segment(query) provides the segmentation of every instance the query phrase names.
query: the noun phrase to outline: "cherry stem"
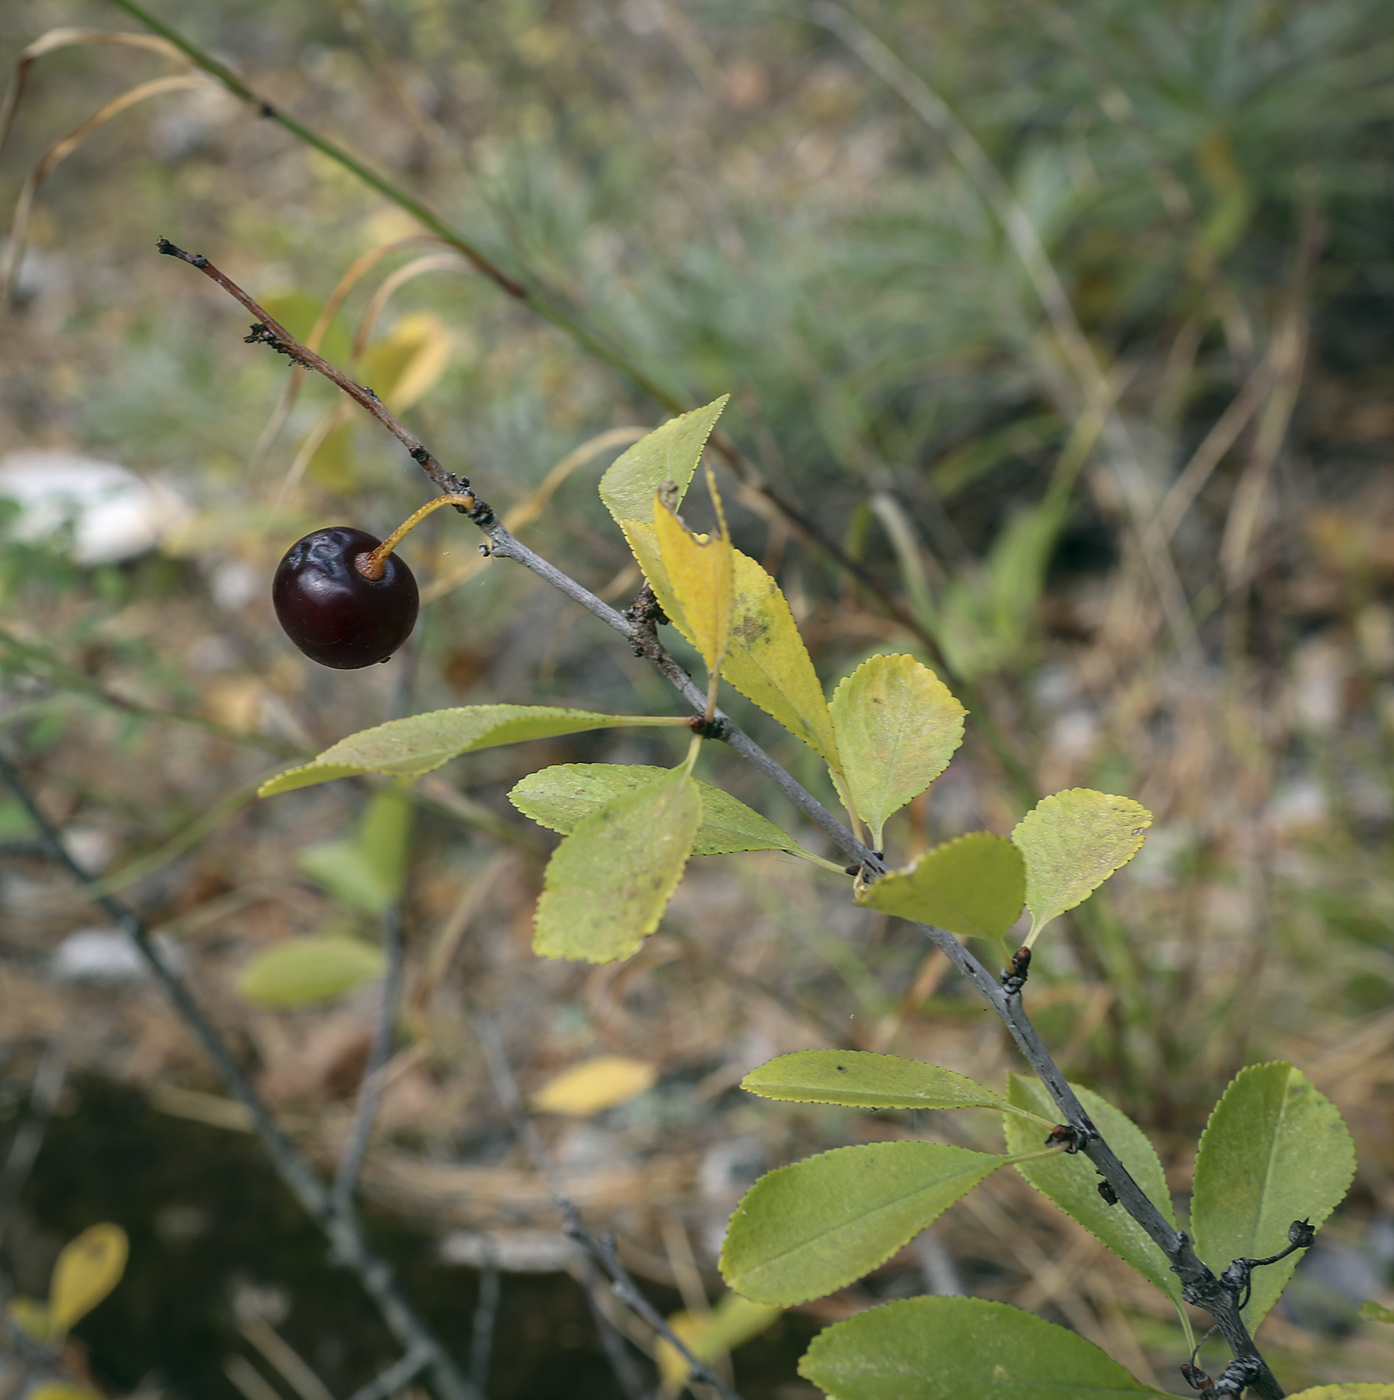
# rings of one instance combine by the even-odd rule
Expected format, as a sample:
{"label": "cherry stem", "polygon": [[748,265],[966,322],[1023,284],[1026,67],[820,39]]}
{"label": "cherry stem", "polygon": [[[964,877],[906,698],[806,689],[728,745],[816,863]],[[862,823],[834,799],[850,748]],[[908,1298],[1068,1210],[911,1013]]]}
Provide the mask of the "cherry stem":
{"label": "cherry stem", "polygon": [[415,512],[372,551],[362,553],[355,557],[354,564],[359,573],[369,580],[378,581],[383,577],[386,559],[414,527],[429,514],[444,505],[456,505],[472,511],[478,503],[473,493],[460,494],[442,494],[431,500]]}

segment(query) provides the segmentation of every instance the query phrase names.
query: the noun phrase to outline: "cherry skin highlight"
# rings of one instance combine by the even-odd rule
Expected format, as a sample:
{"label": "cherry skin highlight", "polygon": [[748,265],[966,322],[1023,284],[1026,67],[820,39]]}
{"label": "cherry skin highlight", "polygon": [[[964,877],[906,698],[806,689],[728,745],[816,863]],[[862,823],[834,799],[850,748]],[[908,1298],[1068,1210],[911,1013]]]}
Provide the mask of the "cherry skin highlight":
{"label": "cherry skin highlight", "polygon": [[277,567],[272,586],[273,606],[283,629],[299,649],[316,662],[337,669],[359,669],[388,659],[408,637],[416,620],[419,603],[418,587],[410,569],[394,554],[387,555],[381,579],[367,579],[356,566],[357,558],[375,549],[382,542],[366,532],[346,525],[314,531],[291,546]]}

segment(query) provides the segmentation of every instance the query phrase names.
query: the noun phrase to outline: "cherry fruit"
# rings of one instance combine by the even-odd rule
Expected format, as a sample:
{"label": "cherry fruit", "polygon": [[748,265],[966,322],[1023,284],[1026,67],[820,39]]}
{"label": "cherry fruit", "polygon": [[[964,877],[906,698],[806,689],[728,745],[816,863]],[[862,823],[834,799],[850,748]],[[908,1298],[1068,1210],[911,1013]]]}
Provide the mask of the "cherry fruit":
{"label": "cherry fruit", "polygon": [[274,608],[283,629],[299,649],[316,662],[337,669],[359,669],[388,659],[403,643],[414,628],[419,606],[418,586],[409,568],[394,553],[368,560],[381,546],[381,541],[356,527],[338,526],[315,531],[293,544],[276,569],[272,590]]}

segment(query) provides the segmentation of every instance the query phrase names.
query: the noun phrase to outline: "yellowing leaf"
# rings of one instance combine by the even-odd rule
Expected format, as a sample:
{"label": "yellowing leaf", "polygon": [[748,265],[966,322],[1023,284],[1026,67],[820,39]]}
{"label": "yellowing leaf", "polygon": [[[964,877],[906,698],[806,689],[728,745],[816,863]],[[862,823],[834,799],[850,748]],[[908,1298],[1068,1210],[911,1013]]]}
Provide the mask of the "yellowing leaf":
{"label": "yellowing leaf", "polygon": [[364,356],[359,371],[359,376],[393,412],[401,412],[418,402],[439,380],[449,363],[451,352],[451,337],[445,323],[431,312],[421,312],[402,317],[389,336],[373,345]]}
{"label": "yellowing leaf", "polygon": [[574,1117],[587,1117],[627,1101],[647,1091],[657,1080],[657,1068],[651,1064],[630,1057],[607,1055],[587,1060],[560,1073],[531,1096],[531,1104],[536,1111],[556,1113]]}
{"label": "yellowing leaf", "polygon": [[678,505],[694,474],[711,431],[730,397],[726,394],[714,402],[668,421],[626,450],[606,471],[599,485],[599,494],[613,518],[622,525],[627,519],[652,523],[654,493],[667,482],[676,484]]}
{"label": "yellowing leaf", "polygon": [[1004,934],[1021,912],[1026,887],[1021,853],[1007,840],[988,833],[970,833],[925,853],[909,868],[887,875],[858,891],[857,902],[900,917],[941,927],[960,935],[995,939]]}
{"label": "yellowing leaf", "polygon": [[432,771],[457,756],[480,749],[606,727],[684,724],[682,720],[663,717],[607,715],[548,707],[501,704],[447,709],[414,715],[350,735],[323,752],[313,762],[286,770],[261,785],[257,795],[264,797],[343,777],[368,772],[416,777]]}
{"label": "yellowing leaf", "polygon": [[381,974],[383,965],[382,951],[363,941],[343,934],[287,939],[254,956],[243,969],[237,981],[238,991],[250,1001],[273,1008],[291,1008],[331,999]]}
{"label": "yellowing leaf", "polygon": [[48,1340],[51,1330],[48,1305],[44,1302],[22,1295],[16,1295],[5,1304],[5,1311],[10,1321],[17,1325],[32,1337],[42,1341]]}
{"label": "yellowing leaf", "polygon": [[33,1389],[26,1392],[26,1400],[103,1400],[98,1393],[85,1387],[69,1382],[46,1382]]}
{"label": "yellowing leaf", "polygon": [[[668,1319],[669,1325],[699,1361],[710,1363],[764,1332],[781,1316],[783,1310],[776,1306],[754,1302],[735,1293],[725,1293],[711,1311],[705,1314],[695,1314],[685,1311],[674,1314]],[[672,1344],[660,1339],[656,1358],[665,1390],[675,1391],[687,1378],[689,1370],[688,1362]]]}
{"label": "yellowing leaf", "polygon": [[719,672],[728,647],[734,602],[733,550],[728,535],[698,536],[687,530],[674,511],[656,496],[654,504],[654,524],[659,550],[670,588],[677,598],[694,643],[710,673]]}
{"label": "yellowing leaf", "polygon": [[856,811],[871,829],[873,846],[880,848],[885,819],[927,788],[942,773],[962,741],[965,710],[934,672],[909,655],[883,655],[870,658],[836,688],[830,707],[839,752],[844,765],[847,786]]}
{"label": "yellowing leaf", "polygon": [[1099,885],[1137,853],[1153,815],[1134,800],[1086,789],[1069,789],[1043,799],[1015,828],[1010,838],[1024,856],[1026,873],[1025,902],[1034,919],[1025,943],[1029,948],[1047,922],[1084,901]]}
{"label": "yellowing leaf", "polygon": [[49,1295],[49,1329],[52,1336],[64,1335],[72,1326],[101,1302],[114,1288],[123,1274],[128,1254],[128,1239],[123,1229],[114,1223],[102,1223],[90,1227],[63,1248],[54,1266]]}
{"label": "yellowing leaf", "polygon": [[626,957],[656,928],[686,866],[701,821],[702,801],[697,784],[683,769],[678,769],[612,798],[578,823],[549,861],[536,913],[535,950],[540,956],[579,959],[602,963]]}
{"label": "yellowing leaf", "polygon": [[[510,802],[528,817],[549,829],[568,836],[580,821],[609,799],[662,776],[667,770],[652,765],[572,764],[544,768],[522,779],[508,794]],[[722,790],[699,780],[697,785],[702,797],[702,819],[691,854],[713,855],[772,849],[810,858],[790,836],[760,814]]]}
{"label": "yellowing leaf", "polygon": [[[824,757],[837,780],[843,772],[833,725],[824,693],[787,601],[773,578],[756,562],[733,548],[734,603],[727,654],[720,673],[724,679]],[[621,522],[624,533],[661,606],[677,630],[696,647],[697,635],[664,567],[655,525],[630,518]]]}

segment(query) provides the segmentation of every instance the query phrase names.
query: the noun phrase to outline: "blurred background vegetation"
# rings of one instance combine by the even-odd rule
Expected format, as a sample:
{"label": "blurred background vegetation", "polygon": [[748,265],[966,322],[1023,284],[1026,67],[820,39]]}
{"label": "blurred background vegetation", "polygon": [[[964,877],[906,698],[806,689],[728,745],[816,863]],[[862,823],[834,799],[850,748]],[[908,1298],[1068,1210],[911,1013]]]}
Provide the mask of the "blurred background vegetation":
{"label": "blurred background vegetation", "polygon": [[[469,528],[438,512],[405,549],[429,600],[411,647],[372,674],[327,672],[302,659],[273,624],[267,581],[285,546],[314,525],[349,522],[383,535],[424,499],[426,483],[391,441],[311,382],[291,401],[286,363],[242,344],[245,316],[202,277],[153,253],[158,235],[210,256],[301,335],[336,300],[323,342],[498,508],[532,507],[522,538],[620,607],[638,579],[593,490],[601,470],[643,427],[725,392],[740,476],[720,463],[739,545],[779,576],[828,685],[872,651],[914,651],[974,709],[961,756],[891,834],[893,860],[973,827],[1005,832],[1038,793],[1080,784],[1134,796],[1157,814],[1143,854],[1037,958],[1031,1009],[1069,1074],[1114,1097],[1150,1131],[1183,1198],[1195,1142],[1214,1097],[1241,1064],[1288,1057],[1340,1105],[1358,1140],[1360,1176],[1260,1339],[1284,1383],[1390,1378],[1391,1330],[1355,1320],[1361,1297],[1394,1298],[1394,257],[1394,12],[1376,0],[863,0],[850,6],[625,0],[190,0],[158,9],[274,103],[422,200],[535,295],[511,298],[379,194],[208,79],[163,86],[93,130],[36,186],[32,172],[56,142],[126,90],[190,68],[130,46],[73,44],[36,59],[0,160],[0,208],[31,207],[0,348],[0,731],[78,853],[160,929],[306,1153],[332,1163],[368,1044],[370,985],[286,1011],[238,989],[248,961],[288,938],[374,935],[373,896],[351,878],[366,792],[347,783],[256,803],[254,785],[283,761],[402,711],[500,700],[670,712],[672,696],[596,623],[520,569],[478,561]],[[612,1229],[662,1307],[699,1311],[720,1296],[713,1255],[731,1206],[756,1173],[822,1146],[920,1132],[994,1149],[996,1125],[752,1104],[733,1086],[778,1051],[830,1043],[919,1055],[982,1077],[1012,1066],[1003,1031],[903,924],[851,908],[838,881],[781,855],[697,859],[662,930],[629,962],[596,969],[535,959],[529,920],[549,839],[508,807],[507,788],[546,762],[673,762],[677,742],[648,731],[578,737],[470,756],[418,787],[408,897],[409,995],[365,1186],[377,1236],[448,1343],[466,1357],[481,1260],[504,1268],[491,1397],[617,1396],[550,1204],[495,1099],[462,1007],[492,1010],[525,1091],[601,1052],[644,1065],[625,1103],[539,1119],[592,1226]],[[258,1340],[271,1328],[340,1396],[393,1359],[386,1335],[273,1180],[193,1042],[64,877],[34,858],[22,810],[0,802],[0,1132],[33,1121],[35,1072],[61,1062],[67,1074],[32,1174],[0,1177],[5,1272],[19,1291],[41,1297],[59,1245],[99,1219],[131,1234],[128,1277],[74,1332],[72,1363],[115,1394],[295,1395]],[[733,1358],[747,1400],[811,1398],[792,1364],[818,1325],[883,1298],[955,1286],[1067,1321],[1144,1377],[1182,1393],[1180,1334],[1161,1300],[1019,1182],[995,1179],[864,1284],[790,1314]],[[33,0],[0,8],[0,62],[60,25],[134,31],[131,16],[96,0]],[[732,711],[809,787],[832,800],[811,756],[732,695]],[[816,843],[754,776],[718,752],[703,773]],[[50,508],[63,473],[102,483],[107,507]]]}

